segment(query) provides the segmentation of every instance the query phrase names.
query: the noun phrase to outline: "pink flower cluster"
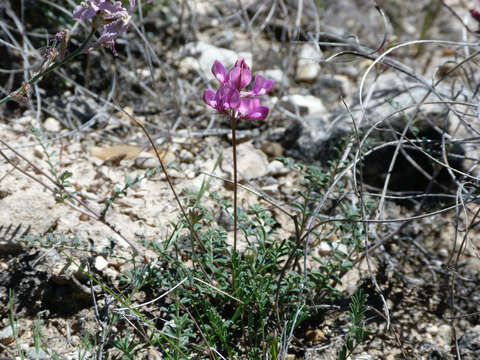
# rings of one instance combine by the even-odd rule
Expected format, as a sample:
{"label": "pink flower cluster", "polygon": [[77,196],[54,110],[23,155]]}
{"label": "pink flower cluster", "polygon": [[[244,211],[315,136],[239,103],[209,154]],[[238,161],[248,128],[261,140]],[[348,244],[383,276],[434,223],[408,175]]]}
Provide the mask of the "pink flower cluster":
{"label": "pink flower cluster", "polygon": [[250,84],[252,77],[250,70],[243,57],[235,63],[234,67],[227,72],[224,67],[219,61],[215,61],[212,67],[212,72],[215,77],[221,84],[220,88],[215,92],[209,89],[204,90],[203,99],[205,103],[219,112],[230,116],[237,119],[262,120],[268,115],[269,108],[262,105],[259,97],[266,94],[273,88],[274,80],[265,80],[261,75],[256,75],[251,91],[242,91]]}
{"label": "pink flower cluster", "polygon": [[[98,40],[98,44],[108,47],[116,54],[114,47],[114,42],[116,38],[128,28],[131,18],[128,11],[122,5],[122,1],[98,0],[86,0],[76,7],[73,12],[73,18],[79,20],[90,19],[98,16],[104,25]],[[130,6],[129,11],[133,10],[135,4],[135,0],[129,0]]]}

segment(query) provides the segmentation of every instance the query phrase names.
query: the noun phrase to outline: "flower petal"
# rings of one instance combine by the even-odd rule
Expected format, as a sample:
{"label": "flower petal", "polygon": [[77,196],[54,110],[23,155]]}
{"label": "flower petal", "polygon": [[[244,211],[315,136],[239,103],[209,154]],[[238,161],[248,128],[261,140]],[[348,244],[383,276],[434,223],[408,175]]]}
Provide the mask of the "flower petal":
{"label": "flower petal", "polygon": [[246,87],[250,84],[252,76],[249,68],[247,64],[243,58],[240,58],[236,63],[234,67],[231,69],[227,75],[228,81],[231,86],[236,88],[240,90]]}
{"label": "flower petal", "polygon": [[208,105],[215,109],[217,108],[216,93],[209,89],[206,89],[204,92],[203,97],[203,101]]}
{"label": "flower petal", "polygon": [[274,84],[274,80],[265,80],[263,84],[262,91],[261,95],[263,95],[269,92],[273,88]]}
{"label": "flower petal", "polygon": [[238,104],[237,110],[241,117],[245,117],[252,113],[256,108],[261,106],[261,100],[258,98],[242,98],[239,105]]}
{"label": "flower petal", "polygon": [[217,110],[222,112],[228,109],[235,109],[239,106],[240,102],[240,93],[235,89],[228,85],[224,85],[219,88],[216,94]]}
{"label": "flower petal", "polygon": [[217,60],[216,60],[213,65],[212,68],[212,72],[215,77],[220,83],[224,84],[226,81],[226,71],[223,65]]}
{"label": "flower petal", "polygon": [[108,43],[113,41],[123,32],[129,27],[130,18],[128,15],[126,19],[122,18],[113,21],[106,24],[103,28],[99,37],[98,42],[101,44]]}
{"label": "flower petal", "polygon": [[260,75],[256,75],[255,78],[252,90],[253,92],[253,93],[257,94],[262,88],[264,82],[264,78]]}
{"label": "flower petal", "polygon": [[244,117],[248,115],[248,114],[252,109],[250,105],[250,101],[251,99],[246,98],[242,98],[238,107],[237,106],[237,110],[241,117]]}
{"label": "flower petal", "polygon": [[77,5],[79,6],[76,6],[73,12],[73,18],[77,20],[82,20],[94,17],[99,10],[95,5],[89,5],[91,6],[86,7],[82,5]]}
{"label": "flower petal", "polygon": [[246,116],[245,115],[245,119],[254,120],[261,120],[265,119],[268,114],[269,110],[268,107],[264,106],[260,106],[256,108]]}
{"label": "flower petal", "polygon": [[273,88],[274,82],[273,80],[265,80],[262,76],[258,75],[256,75],[252,91],[252,93],[258,96],[260,96],[264,95],[268,92]]}

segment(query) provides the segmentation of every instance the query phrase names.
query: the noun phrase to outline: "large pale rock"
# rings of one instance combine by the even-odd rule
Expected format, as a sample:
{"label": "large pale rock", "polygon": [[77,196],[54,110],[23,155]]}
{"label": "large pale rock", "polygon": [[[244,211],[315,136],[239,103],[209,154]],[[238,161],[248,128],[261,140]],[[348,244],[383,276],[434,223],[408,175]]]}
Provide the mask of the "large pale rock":
{"label": "large pale rock", "polygon": [[[237,146],[237,169],[240,175],[239,180],[243,177],[248,180],[264,176],[268,173],[268,161],[266,155],[261,150],[255,149],[251,143],[247,142],[248,143],[243,143]],[[222,169],[227,172],[233,174],[232,166],[233,162],[232,148],[227,148],[223,153]]]}
{"label": "large pale rock", "polygon": [[[54,227],[57,221],[65,210],[63,206],[55,203],[54,197],[49,193],[39,190],[37,186],[30,189],[16,192],[0,200],[0,226],[4,227],[0,234],[0,252],[18,251],[22,249],[21,236],[29,228],[28,234],[33,236],[38,235],[43,235],[50,229]],[[14,237],[14,231],[20,224],[21,226]],[[9,225],[13,225],[7,234],[6,229]]]}

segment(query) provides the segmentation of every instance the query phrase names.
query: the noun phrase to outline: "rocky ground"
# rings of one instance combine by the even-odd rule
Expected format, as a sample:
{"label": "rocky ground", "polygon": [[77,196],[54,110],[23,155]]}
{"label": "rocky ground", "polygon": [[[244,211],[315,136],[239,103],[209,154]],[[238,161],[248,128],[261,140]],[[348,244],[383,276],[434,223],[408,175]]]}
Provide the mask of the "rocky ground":
{"label": "rocky ground", "polygon": [[[369,294],[367,320],[371,333],[355,352],[352,359],[480,359],[480,269],[477,189],[478,173],[476,48],[463,46],[460,42],[476,42],[476,26],[464,1],[416,1],[401,6],[390,1],[378,1],[387,22],[369,1],[270,1],[260,2],[172,1],[146,5],[144,14],[135,13],[134,24],[118,46],[118,58],[104,50],[86,55],[40,82],[27,103],[9,103],[0,107],[0,148],[6,158],[0,162],[0,357],[12,358],[20,346],[30,358],[51,358],[44,350],[35,356],[35,340],[39,331],[46,347],[66,359],[89,358],[94,350],[85,348],[85,335],[99,330],[92,301],[93,286],[85,272],[90,271],[109,286],[119,286],[122,276],[133,269],[132,246],[143,252],[139,264],[155,263],[157,255],[144,246],[146,240],[164,238],[181,213],[164,174],[158,173],[139,182],[114,202],[104,221],[87,210],[99,214],[117,188],[159,166],[157,158],[143,131],[120,110],[130,113],[147,128],[158,148],[182,203],[204,187],[231,202],[232,144],[228,121],[215,114],[201,101],[204,88],[215,85],[209,68],[217,58],[229,67],[242,55],[255,72],[275,80],[275,89],[263,100],[271,110],[266,122],[241,122],[238,131],[238,167],[244,188],[239,191],[239,207],[245,209],[257,203],[269,209],[278,226],[278,238],[288,238],[295,229],[283,212],[277,211],[263,198],[268,197],[287,207],[301,179],[276,158],[284,156],[331,171],[329,161],[343,159],[348,179],[346,192],[355,203],[356,180],[365,179],[361,191],[373,204],[369,214],[370,267],[362,256],[337,286],[345,298],[307,321],[294,335],[288,359],[335,359],[344,335],[349,297],[360,288]],[[46,189],[51,170],[71,172],[71,190],[88,207],[70,206]],[[23,77],[21,55],[13,50],[7,59],[0,60],[0,68],[21,70],[10,74],[0,73],[0,83],[5,89],[20,84]],[[395,168],[388,169],[395,149],[381,144],[399,143],[408,115],[415,119],[406,136],[427,143],[421,150],[408,140]],[[388,54],[387,64],[369,68],[374,59],[399,41],[438,39],[443,43],[411,44]],[[216,201],[206,196],[203,205],[215,215],[217,223],[228,230],[228,242],[233,243],[231,218],[221,212]],[[19,10],[13,5],[0,8],[2,23],[11,24]],[[160,359],[153,347],[140,351],[135,358]],[[40,63],[37,52],[25,45],[31,67]],[[432,201],[419,197],[427,190],[448,195]],[[318,242],[311,250],[320,257],[332,249]],[[13,312],[18,320],[17,343],[8,318]],[[381,197],[386,174],[391,173],[390,192]],[[365,155],[362,166],[348,170],[357,155]],[[73,30],[72,46],[77,45],[84,29]],[[431,188],[419,168],[438,179]],[[137,292],[138,304],[151,299],[149,292]],[[33,20],[25,25],[31,37],[38,26]],[[47,24],[53,34],[64,24],[60,21]],[[367,134],[367,140],[359,146],[355,138]],[[3,27],[0,36],[11,42]],[[17,28],[12,38],[23,38]],[[34,135],[32,125],[43,134]],[[449,73],[459,63],[460,70]]]}

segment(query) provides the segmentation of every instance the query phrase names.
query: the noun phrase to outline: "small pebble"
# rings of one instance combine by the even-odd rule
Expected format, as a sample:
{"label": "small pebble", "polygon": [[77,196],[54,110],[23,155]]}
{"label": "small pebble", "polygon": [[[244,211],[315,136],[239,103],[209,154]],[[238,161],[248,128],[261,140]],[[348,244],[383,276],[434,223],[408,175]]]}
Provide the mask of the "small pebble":
{"label": "small pebble", "polygon": [[13,342],[14,341],[13,330],[11,327],[12,326],[8,326],[0,330],[0,344],[5,345],[7,345]]}
{"label": "small pebble", "polygon": [[433,336],[435,336],[437,335],[439,331],[439,327],[435,325],[430,325],[426,327],[426,332]]}
{"label": "small pebble", "polygon": [[97,256],[94,261],[94,266],[96,270],[101,271],[105,269],[108,265],[108,261],[103,257],[101,256]]}
{"label": "small pebble", "polygon": [[307,342],[313,343],[317,343],[324,340],[325,339],[325,335],[322,330],[318,329],[310,329],[305,332],[305,338]]}
{"label": "small pebble", "polygon": [[46,131],[47,130],[49,132],[58,132],[61,130],[61,126],[60,122],[56,119],[52,117],[48,117],[45,121],[43,125]]}

